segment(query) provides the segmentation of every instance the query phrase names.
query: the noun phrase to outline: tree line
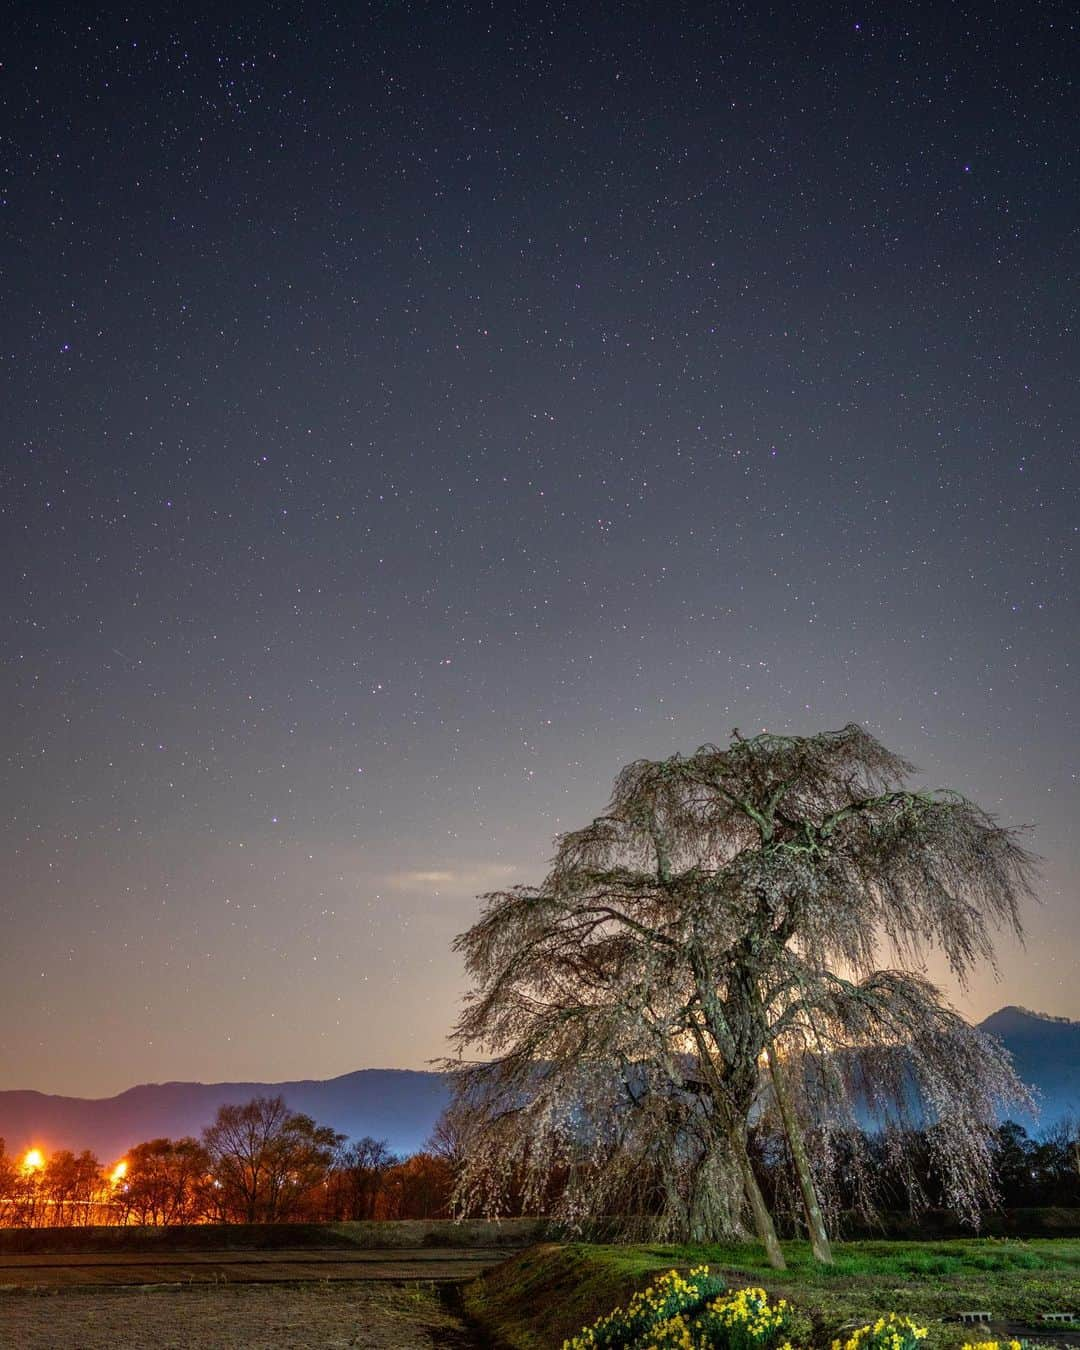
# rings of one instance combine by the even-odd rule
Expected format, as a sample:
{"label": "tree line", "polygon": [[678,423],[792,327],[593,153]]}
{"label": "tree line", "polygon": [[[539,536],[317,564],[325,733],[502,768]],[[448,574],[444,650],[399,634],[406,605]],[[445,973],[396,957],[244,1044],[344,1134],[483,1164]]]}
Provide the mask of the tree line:
{"label": "tree line", "polygon": [[[0,1139],[0,1227],[61,1227],[347,1221],[450,1218],[453,1189],[464,1162],[450,1116],[440,1119],[425,1151],[401,1159],[383,1141],[367,1136],[352,1142],[306,1115],[289,1111],[281,1096],[222,1107],[201,1138],[159,1138],[132,1146],[119,1163],[105,1167],[90,1151],[10,1156]],[[998,1127],[994,1143],[1000,1209],[1054,1206],[1080,1208],[1080,1120],[1064,1120],[1035,1138],[1012,1120]],[[913,1131],[900,1156],[882,1133],[868,1133],[839,1165],[828,1199],[831,1213],[853,1215],[860,1211],[858,1160],[872,1159],[883,1209],[904,1209],[914,1180],[927,1208],[947,1208],[947,1182],[936,1165],[936,1148],[928,1130]],[[804,1216],[781,1136],[764,1115],[749,1129],[748,1147],[757,1182],[783,1235],[804,1232]],[[530,1212],[530,1178],[522,1171],[509,1186],[505,1214],[517,1217]],[[571,1178],[565,1173],[552,1174],[542,1210],[556,1209]],[[657,1191],[653,1212],[662,1213],[662,1201]]]}
{"label": "tree line", "polygon": [[[937,1162],[939,1147],[930,1128],[912,1131],[899,1153],[888,1136],[879,1132],[866,1132],[849,1150],[837,1150],[835,1169],[827,1185],[828,1208],[840,1230],[853,1223],[861,1232],[867,1229],[860,1168],[868,1167],[873,1171],[878,1213],[907,1214],[916,1219],[923,1211],[950,1211],[948,1181]],[[1080,1118],[1061,1120],[1034,1136],[1015,1121],[1006,1121],[995,1130],[990,1151],[996,1179],[995,1196],[983,1204],[975,1218],[980,1226],[997,1213],[1027,1209],[1055,1208],[1080,1209]],[[778,1225],[786,1236],[804,1233],[803,1204],[788,1161],[779,1155],[777,1135],[765,1128],[752,1132],[756,1171]],[[918,1191],[918,1205],[911,1205],[912,1188]]]}
{"label": "tree line", "polygon": [[159,1138],[134,1145],[118,1163],[106,1167],[93,1153],[62,1150],[45,1155],[35,1148],[18,1158],[7,1153],[0,1139],[0,1227],[306,1222],[387,1219],[427,1219],[447,1217],[454,1169],[437,1131],[430,1148],[406,1158],[395,1155],[385,1141],[366,1137],[350,1142],[345,1136],[301,1113],[291,1111],[282,1097],[258,1097],[242,1105],[224,1105],[199,1138]]}

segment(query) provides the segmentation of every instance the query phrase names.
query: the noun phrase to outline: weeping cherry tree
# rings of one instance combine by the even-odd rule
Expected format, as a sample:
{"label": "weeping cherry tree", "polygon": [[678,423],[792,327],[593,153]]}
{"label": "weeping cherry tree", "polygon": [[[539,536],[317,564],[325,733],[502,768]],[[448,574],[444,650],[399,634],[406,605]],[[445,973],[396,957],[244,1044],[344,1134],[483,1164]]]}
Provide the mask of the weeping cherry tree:
{"label": "weeping cherry tree", "polygon": [[1012,831],[960,794],[912,788],[913,767],[856,725],[809,737],[735,735],[726,750],[708,744],[690,756],[632,763],[619,774],[605,815],[557,840],[553,865],[542,883],[487,895],[480,920],[456,941],[473,984],[454,1032],[454,1113],[465,1151],[456,1194],[460,1211],[499,1213],[513,1188],[521,1201],[576,1226],[615,1216],[659,1235],[702,1241],[744,1233],[748,1219],[774,1265],[784,1264],[775,1226],[752,1165],[747,1139],[754,1120],[778,1121],[815,1255],[831,1260],[822,1196],[838,1140],[853,1141],[870,1113],[899,1157],[913,1120],[929,1128],[949,1204],[970,1220],[991,1193],[995,1109],[1006,1100],[1026,1100],[1003,1049],[964,1020],[921,973],[928,950],[941,952],[958,981],[994,967],[993,937],[1001,929],[1020,934],[1020,903],[1030,894],[1034,862]]}

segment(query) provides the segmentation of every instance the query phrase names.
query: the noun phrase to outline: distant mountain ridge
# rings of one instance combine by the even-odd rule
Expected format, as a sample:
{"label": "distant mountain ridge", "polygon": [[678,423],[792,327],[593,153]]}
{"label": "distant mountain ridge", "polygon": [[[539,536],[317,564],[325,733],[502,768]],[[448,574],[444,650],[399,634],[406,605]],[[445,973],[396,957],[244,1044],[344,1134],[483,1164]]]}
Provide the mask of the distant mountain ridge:
{"label": "distant mountain ridge", "polygon": [[[90,1149],[105,1162],[119,1157],[134,1143],[162,1136],[198,1135],[224,1103],[242,1103],[257,1095],[282,1095],[292,1110],[301,1111],[355,1139],[367,1135],[387,1140],[394,1151],[406,1155],[423,1147],[449,1097],[445,1076],[431,1071],[366,1069],[322,1081],[143,1084],[105,1099],[72,1098],[22,1090],[0,1090],[0,1134],[11,1153],[33,1145],[47,1149]],[[1015,1112],[1010,1113],[1029,1129],[1046,1128],[1065,1116],[1080,1118],[1080,1022],[1035,1013],[1008,1005],[981,1022],[980,1029],[999,1038],[1012,1053],[1019,1077],[1037,1090],[1042,1112],[1036,1120]]]}
{"label": "distant mountain ridge", "polygon": [[1080,1119],[1080,1021],[1040,1014],[1011,1004],[999,1010],[979,1024],[981,1030],[998,1038],[1012,1054],[1016,1071],[1023,1081],[1036,1089],[1040,1111],[1036,1121],[1020,1113],[1013,1114],[1025,1127],[1039,1129],[1048,1127],[1067,1115]]}
{"label": "distant mountain ridge", "polygon": [[10,1153],[35,1145],[49,1151],[62,1148],[89,1149],[106,1162],[121,1155],[135,1143],[158,1137],[198,1136],[223,1104],[241,1104],[256,1096],[282,1095],[291,1109],[307,1114],[354,1139],[367,1135],[387,1140],[394,1151],[404,1155],[421,1150],[449,1097],[445,1076],[429,1071],[364,1069],[327,1080],[303,1080],[277,1083],[231,1082],[210,1084],[177,1082],[139,1085],[112,1097],[99,1099],[72,1098],[24,1090],[0,1090],[0,1135]]}

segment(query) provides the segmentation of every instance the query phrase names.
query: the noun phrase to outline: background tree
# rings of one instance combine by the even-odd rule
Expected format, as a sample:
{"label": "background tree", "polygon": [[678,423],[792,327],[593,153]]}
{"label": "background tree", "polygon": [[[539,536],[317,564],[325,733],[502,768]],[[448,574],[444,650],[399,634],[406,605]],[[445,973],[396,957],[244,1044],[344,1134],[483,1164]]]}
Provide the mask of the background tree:
{"label": "background tree", "polygon": [[241,1223],[276,1222],[293,1217],[307,1191],[323,1182],[345,1137],[329,1127],[317,1125],[310,1116],[290,1111],[282,1096],[255,1098],[244,1105],[224,1105],[218,1111],[214,1123],[203,1131],[203,1145],[208,1155],[223,1215]]}
{"label": "background tree", "polygon": [[425,1152],[420,1152],[401,1161],[386,1173],[380,1196],[379,1217],[385,1219],[435,1219],[448,1217],[454,1182],[452,1169],[445,1159]]}
{"label": "background tree", "polygon": [[160,1138],[133,1146],[126,1155],[127,1171],[116,1197],[123,1221],[152,1226],[198,1223],[208,1216],[207,1189],[211,1163],[208,1153],[193,1137],[176,1140]]}
{"label": "background tree", "polygon": [[331,1194],[330,1201],[335,1217],[344,1220],[372,1220],[378,1217],[381,1197],[388,1172],[400,1163],[400,1159],[392,1153],[386,1141],[366,1136],[349,1145],[339,1156],[330,1184]]}
{"label": "background tree", "polygon": [[5,1140],[0,1136],[0,1226],[14,1226],[14,1212],[18,1180],[18,1168],[15,1160],[7,1153]]}
{"label": "background tree", "polygon": [[1045,1206],[1075,1207],[1080,1204],[1080,1171],[1077,1166],[1078,1132],[1075,1122],[1065,1117],[1033,1139],[1020,1124],[1010,1121],[1001,1126],[998,1137],[998,1166],[1002,1201],[1007,1206],[1019,1208]]}
{"label": "background tree", "polygon": [[43,1203],[43,1220],[50,1226],[88,1226],[99,1221],[98,1211],[107,1192],[107,1183],[99,1160],[88,1149],[77,1155],[69,1150],[61,1150],[50,1154],[40,1174],[39,1185]]}
{"label": "background tree", "polygon": [[830,1259],[819,1186],[841,1137],[857,1149],[859,1113],[870,1110],[899,1152],[914,1123],[929,1123],[949,1203],[972,1220],[991,1183],[996,1105],[1024,1095],[1002,1048],[966,1023],[919,972],[925,949],[937,947],[962,982],[976,965],[993,965],[993,929],[1020,931],[1019,904],[1030,891],[1032,860],[1014,833],[957,793],[912,790],[913,767],[857,726],[809,738],[763,735],[657,762],[640,760],[621,771],[605,815],[558,840],[554,864],[542,885],[489,894],[481,920],[456,941],[475,984],[456,1027],[456,1106],[468,1120],[468,1150],[455,1195],[462,1208],[499,1211],[512,1175],[525,1173],[537,1204],[554,1169],[564,1167],[569,1178],[557,1211],[572,1223],[612,1211],[656,1213],[662,1230],[699,1240],[739,1230],[747,1212],[774,1265],[784,1261],[747,1145],[750,1117],[770,1108],[779,1122],[815,1254]]}

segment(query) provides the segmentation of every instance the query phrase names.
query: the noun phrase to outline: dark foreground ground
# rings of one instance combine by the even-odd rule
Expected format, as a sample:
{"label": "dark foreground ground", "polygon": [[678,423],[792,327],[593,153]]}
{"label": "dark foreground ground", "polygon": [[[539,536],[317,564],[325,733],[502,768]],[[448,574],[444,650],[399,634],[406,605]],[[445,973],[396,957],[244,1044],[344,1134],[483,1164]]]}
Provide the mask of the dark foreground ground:
{"label": "dark foreground ground", "polygon": [[[441,1225],[341,1225],[315,1232],[304,1227],[243,1230],[36,1230],[0,1233],[0,1350],[304,1350],[326,1347],[364,1347],[370,1350],[474,1350],[478,1343],[458,1312],[456,1290],[493,1268],[528,1237],[532,1229],[486,1226],[473,1231]],[[456,1246],[464,1237],[491,1245]],[[386,1246],[368,1245],[382,1237]]]}
{"label": "dark foreground ground", "polygon": [[26,1291],[49,1293],[76,1288],[137,1285],[147,1289],[182,1288],[231,1284],[279,1284],[349,1282],[462,1282],[477,1278],[506,1257],[507,1251],[497,1249],[424,1249],[340,1250],[209,1251],[141,1254],[132,1252],[63,1254],[0,1254],[0,1290],[8,1294]]}
{"label": "dark foreground ground", "polygon": [[334,1347],[358,1347],[369,1350],[470,1350],[478,1345],[459,1317],[445,1305],[432,1285],[321,1283],[220,1285],[143,1290],[130,1287],[67,1289],[57,1294],[0,1294],[0,1345],[6,1350],[269,1350],[311,1350]]}

